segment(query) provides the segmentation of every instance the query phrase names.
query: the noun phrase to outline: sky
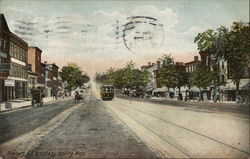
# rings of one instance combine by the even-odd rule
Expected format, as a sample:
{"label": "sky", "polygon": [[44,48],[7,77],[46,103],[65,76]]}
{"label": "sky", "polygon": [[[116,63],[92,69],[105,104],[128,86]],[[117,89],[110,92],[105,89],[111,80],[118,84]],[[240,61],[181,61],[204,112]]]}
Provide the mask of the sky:
{"label": "sky", "polygon": [[238,21],[249,22],[249,0],[147,0],[142,1],[132,0],[70,0],[0,0],[0,12],[4,14],[11,31],[26,41],[31,46],[38,46],[42,51],[42,61],[47,61],[50,63],[55,63],[61,67],[70,63],[77,63],[88,75],[92,76],[97,72],[103,72],[112,66],[117,68],[125,66],[126,62],[132,60],[136,63],[137,68],[150,62],[154,62],[165,53],[171,53],[175,60],[179,62],[187,62],[193,60],[193,56],[198,55],[197,45],[194,43],[194,39],[197,34],[208,29],[216,29],[222,26],[230,27],[234,21]]}

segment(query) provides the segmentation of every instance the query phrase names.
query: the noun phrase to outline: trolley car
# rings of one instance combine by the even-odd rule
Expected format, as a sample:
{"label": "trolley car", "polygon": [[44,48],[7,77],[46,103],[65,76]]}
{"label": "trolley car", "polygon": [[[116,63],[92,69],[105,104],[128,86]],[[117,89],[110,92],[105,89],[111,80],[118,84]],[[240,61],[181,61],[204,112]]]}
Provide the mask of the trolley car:
{"label": "trolley car", "polygon": [[104,84],[102,85],[101,86],[100,91],[101,99],[104,100],[112,100],[114,97],[114,86],[109,84]]}

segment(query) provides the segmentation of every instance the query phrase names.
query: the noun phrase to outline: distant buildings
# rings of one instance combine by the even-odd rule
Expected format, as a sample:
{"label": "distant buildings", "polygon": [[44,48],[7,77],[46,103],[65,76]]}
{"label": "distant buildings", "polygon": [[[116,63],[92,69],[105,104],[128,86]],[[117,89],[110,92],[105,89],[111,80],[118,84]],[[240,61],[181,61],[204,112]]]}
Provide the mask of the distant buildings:
{"label": "distant buildings", "polygon": [[52,96],[52,78],[53,80],[52,73],[52,68],[47,65],[47,61],[44,61],[45,67],[46,65],[45,70],[45,95],[48,96]]}
{"label": "distant buildings", "polygon": [[52,64],[46,64],[48,68],[52,71],[51,74],[51,85],[52,89],[58,89],[58,71],[59,67],[54,63]]}
{"label": "distant buildings", "polygon": [[[220,98],[225,101],[235,101],[236,97],[236,86],[233,82],[230,75],[230,70],[228,69],[227,62],[223,57],[213,57],[213,56],[209,54],[204,52],[200,52],[201,59],[200,61],[198,56],[194,56],[194,60],[189,62],[184,63],[182,62],[175,62],[174,65],[176,69],[184,72],[191,73],[195,71],[199,65],[204,68],[208,70],[213,70],[212,66],[212,62],[216,61],[216,65],[218,69],[219,77],[219,81],[223,84],[219,86],[212,85],[206,89],[207,99],[213,100],[215,98],[215,94],[219,94]],[[159,76],[159,68],[161,68],[165,64],[161,61],[157,61],[155,65],[155,63],[148,62],[148,65],[145,65],[141,66],[141,70],[146,70],[150,72],[151,74],[150,81],[145,88],[147,92],[150,92],[153,96],[156,91],[162,92],[166,92],[170,91],[171,94],[171,89],[167,89],[163,86],[162,88],[158,82],[157,84],[157,79]],[[239,91],[241,96],[249,96],[250,94],[250,54],[246,57],[248,58],[248,62],[246,65],[244,73],[241,78],[240,82]],[[187,90],[192,91],[192,90],[196,92],[197,94],[198,89],[194,87],[190,88],[184,87],[185,86],[181,87],[181,91],[182,93],[186,91]],[[169,94],[167,93],[159,93],[163,96]],[[175,94],[178,94],[177,89],[175,89]]]}
{"label": "distant buildings", "polygon": [[199,57],[198,56],[194,56],[194,60],[190,62],[185,63],[186,72],[190,73],[195,71],[197,68],[197,66],[201,64],[201,61],[199,61]]}
{"label": "distant buildings", "polygon": [[46,93],[46,96],[51,96],[51,89],[58,89],[58,71],[59,67],[55,64],[49,64],[41,62],[42,50],[35,46],[28,46],[28,43],[23,40],[9,30],[6,20],[3,14],[0,14],[0,91],[0,102],[3,102],[11,100],[16,99],[31,97],[30,90],[34,87],[43,89]]}

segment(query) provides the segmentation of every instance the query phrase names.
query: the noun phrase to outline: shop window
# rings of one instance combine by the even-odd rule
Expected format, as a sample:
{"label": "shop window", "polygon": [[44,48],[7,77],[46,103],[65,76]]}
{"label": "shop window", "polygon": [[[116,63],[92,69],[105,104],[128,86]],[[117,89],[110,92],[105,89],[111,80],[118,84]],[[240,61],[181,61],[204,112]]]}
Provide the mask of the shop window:
{"label": "shop window", "polygon": [[0,48],[3,52],[4,48],[4,40],[2,40],[0,45],[2,46]]}
{"label": "shop window", "polygon": [[23,61],[23,54],[22,50],[18,51],[20,52],[20,60]]}
{"label": "shop window", "polygon": [[2,50],[5,50],[6,45],[5,47],[5,41],[3,39],[2,44]]}
{"label": "shop window", "polygon": [[21,52],[19,48],[18,49],[18,54],[17,59],[20,60],[21,58]]}
{"label": "shop window", "polygon": [[13,46],[13,52],[14,50],[13,55],[13,57],[17,58],[16,57],[16,48],[17,47]]}
{"label": "shop window", "polygon": [[12,48],[10,44],[10,48],[9,53],[12,57]]}
{"label": "shop window", "polygon": [[0,42],[0,48],[2,51],[2,39]]}

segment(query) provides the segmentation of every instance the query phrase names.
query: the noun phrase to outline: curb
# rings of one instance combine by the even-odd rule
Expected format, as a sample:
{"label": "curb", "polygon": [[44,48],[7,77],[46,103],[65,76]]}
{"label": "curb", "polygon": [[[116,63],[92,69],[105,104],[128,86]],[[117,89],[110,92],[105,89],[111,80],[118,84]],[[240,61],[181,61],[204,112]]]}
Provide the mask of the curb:
{"label": "curb", "polygon": [[[22,107],[8,109],[4,110],[0,110],[0,114],[3,113],[15,110],[17,110],[25,108],[32,107],[31,103],[30,105],[20,106]],[[73,100],[73,97],[69,98],[61,100],[54,100],[43,103],[46,104],[44,105],[51,104],[62,101],[69,100],[72,98]]]}

